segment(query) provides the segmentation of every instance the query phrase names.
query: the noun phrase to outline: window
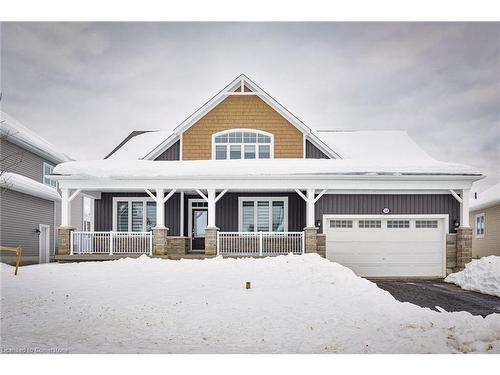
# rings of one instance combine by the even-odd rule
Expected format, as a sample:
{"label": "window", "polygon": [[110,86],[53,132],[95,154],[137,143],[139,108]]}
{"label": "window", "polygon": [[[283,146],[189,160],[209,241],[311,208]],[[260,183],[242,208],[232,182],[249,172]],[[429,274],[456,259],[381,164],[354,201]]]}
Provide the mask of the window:
{"label": "window", "polygon": [[257,130],[238,129],[216,133],[213,136],[212,148],[213,152],[212,158],[218,160],[225,160],[229,159],[233,160],[242,159],[268,159],[273,158],[273,143],[274,139],[272,134]]}
{"label": "window", "polygon": [[388,220],[387,223],[387,228],[409,228],[409,220]]}
{"label": "window", "polygon": [[475,234],[476,238],[484,238],[485,234],[485,214],[483,213],[479,214],[478,213],[475,217]]}
{"label": "window", "polygon": [[358,228],[381,228],[381,221],[379,220],[359,220],[358,226],[360,227]]}
{"label": "window", "polygon": [[46,177],[48,175],[52,174],[53,170],[54,170],[54,166],[46,163],[43,163],[43,184],[50,186],[57,189],[57,181],[52,180]]}
{"label": "window", "polygon": [[436,220],[416,220],[416,228],[438,228],[438,221]]}
{"label": "window", "polygon": [[121,232],[135,232],[150,231],[156,224],[156,202],[148,198],[123,198],[114,198],[113,225],[113,230]]}
{"label": "window", "polygon": [[353,226],[353,221],[351,220],[330,220],[330,228],[352,228]]}
{"label": "window", "polygon": [[278,197],[274,198],[248,197],[239,197],[239,214],[240,220],[239,227],[239,231],[246,232],[283,232],[288,230],[288,225],[287,220],[288,216],[287,212],[288,202],[288,198]]}

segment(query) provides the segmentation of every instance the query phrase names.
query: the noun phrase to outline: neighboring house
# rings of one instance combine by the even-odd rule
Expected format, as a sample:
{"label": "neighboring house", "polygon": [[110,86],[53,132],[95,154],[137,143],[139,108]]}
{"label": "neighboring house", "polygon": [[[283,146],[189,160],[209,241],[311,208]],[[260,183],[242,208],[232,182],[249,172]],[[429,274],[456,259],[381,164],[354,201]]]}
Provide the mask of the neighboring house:
{"label": "neighboring house", "polygon": [[[61,185],[63,213],[58,260],[119,257],[127,253],[148,253],[171,258],[220,255],[229,256],[251,256],[314,252],[350,267],[362,276],[419,276],[440,277],[456,269],[461,269],[471,258],[468,198],[472,182],[484,177],[472,167],[435,161],[403,131],[360,131],[312,130],[246,76],[242,74],[172,131],[133,132],[103,160],[63,163],[56,168],[52,177]],[[102,197],[95,202],[94,233],[81,234],[68,228],[69,197],[79,191],[100,193]]]}
{"label": "neighboring house", "polygon": [[470,224],[473,229],[472,248],[472,253],[473,257],[480,257],[492,255],[500,256],[500,183],[499,183],[480,193],[476,193],[471,199],[470,204]]}
{"label": "neighboring house", "polygon": [[[49,262],[55,254],[56,242],[56,229],[60,224],[61,216],[61,198],[57,188],[57,182],[47,178],[57,164],[71,160],[68,156],[58,151],[55,146],[35,134],[6,113],[0,111],[0,156],[1,164],[0,169],[5,169],[0,177],[0,246],[23,246],[22,264],[39,263]],[[82,230],[82,226],[76,218],[82,218],[83,196],[80,195],[74,199],[75,204],[72,211],[73,221]],[[13,257],[8,254],[2,253],[2,261],[12,263]]]}

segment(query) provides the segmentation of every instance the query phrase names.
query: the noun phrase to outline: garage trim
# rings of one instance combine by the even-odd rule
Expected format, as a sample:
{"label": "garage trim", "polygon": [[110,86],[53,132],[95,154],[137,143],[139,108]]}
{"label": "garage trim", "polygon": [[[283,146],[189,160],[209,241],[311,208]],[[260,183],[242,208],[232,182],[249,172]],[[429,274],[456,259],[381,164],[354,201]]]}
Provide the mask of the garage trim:
{"label": "garage trim", "polygon": [[434,219],[443,220],[444,230],[444,235],[442,241],[442,272],[441,276],[444,277],[446,276],[446,235],[449,234],[449,214],[411,214],[407,215],[401,214],[397,214],[393,215],[389,214],[376,214],[364,215],[348,214],[344,215],[340,214],[324,214],[322,222],[323,228],[323,233],[325,233],[327,228],[328,220],[335,219],[376,219],[380,220],[395,219]]}

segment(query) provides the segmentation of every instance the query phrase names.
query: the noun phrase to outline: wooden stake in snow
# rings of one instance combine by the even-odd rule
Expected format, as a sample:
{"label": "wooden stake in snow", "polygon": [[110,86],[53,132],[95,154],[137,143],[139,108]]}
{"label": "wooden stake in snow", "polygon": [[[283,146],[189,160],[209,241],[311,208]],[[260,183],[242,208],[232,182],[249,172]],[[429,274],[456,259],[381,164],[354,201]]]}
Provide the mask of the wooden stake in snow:
{"label": "wooden stake in snow", "polygon": [[251,289],[251,282],[247,281],[246,284],[246,289]]}

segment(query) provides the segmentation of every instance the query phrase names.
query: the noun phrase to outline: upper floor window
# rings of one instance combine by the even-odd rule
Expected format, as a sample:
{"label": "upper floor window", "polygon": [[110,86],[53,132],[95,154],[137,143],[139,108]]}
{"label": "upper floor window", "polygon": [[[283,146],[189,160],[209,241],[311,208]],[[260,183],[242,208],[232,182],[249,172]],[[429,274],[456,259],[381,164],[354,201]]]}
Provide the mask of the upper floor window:
{"label": "upper floor window", "polygon": [[53,174],[52,173],[54,169],[54,166],[46,163],[43,163],[43,183],[54,188],[57,188],[57,181],[52,180],[48,178],[47,179],[47,175]]}
{"label": "upper floor window", "polygon": [[269,159],[274,157],[274,139],[273,134],[257,130],[235,129],[233,130],[225,131],[214,134],[212,138],[212,159],[223,160],[230,159],[234,160],[239,159]]}

